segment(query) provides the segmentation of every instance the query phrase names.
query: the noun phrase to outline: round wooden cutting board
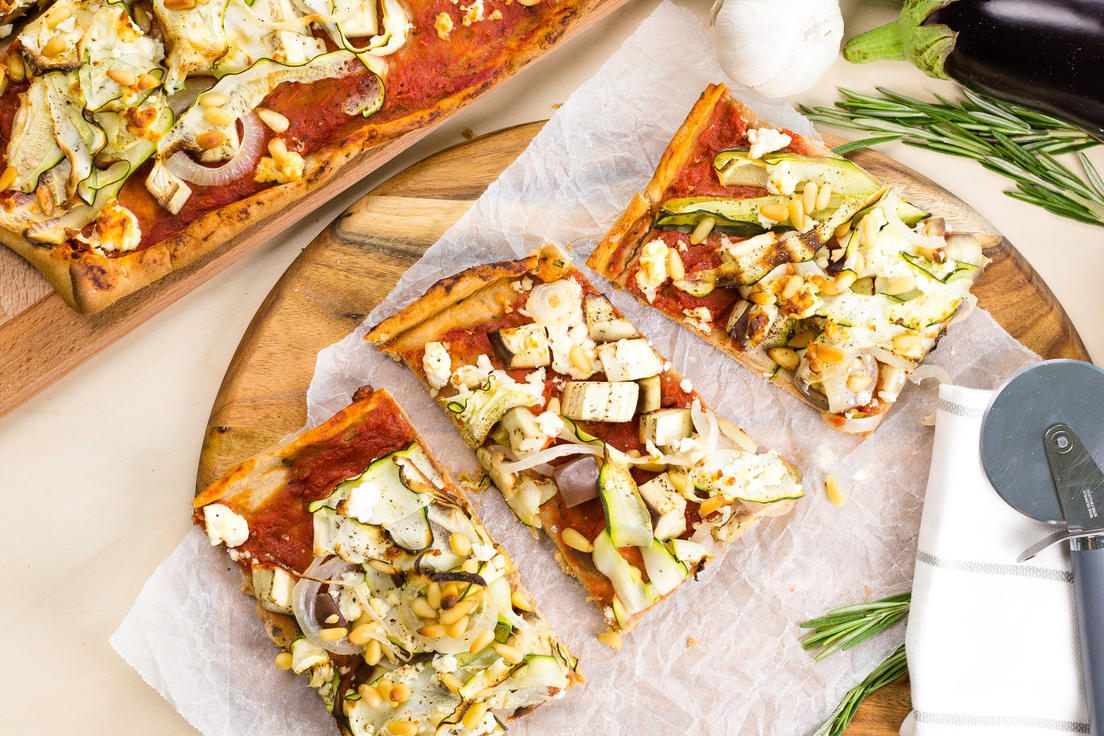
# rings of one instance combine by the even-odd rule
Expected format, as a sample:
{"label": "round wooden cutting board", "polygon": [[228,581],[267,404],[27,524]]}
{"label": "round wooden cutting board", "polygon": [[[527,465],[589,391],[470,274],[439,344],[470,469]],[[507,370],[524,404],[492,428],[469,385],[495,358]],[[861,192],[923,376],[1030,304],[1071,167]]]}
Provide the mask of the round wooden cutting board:
{"label": "round wooden cutting board", "polygon": [[[441,152],[404,171],[366,195],[324,230],[299,256],[268,295],[242,339],[221,386],[208,423],[198,468],[197,489],[201,490],[235,464],[270,447],[306,422],[305,398],[319,351],[349,334],[391,290],[404,271],[456,221],[540,131],[544,122],[534,122],[485,135]],[[984,251],[991,262],[974,290],[980,302],[1011,335],[1044,358],[1090,358],[1061,305],[1035,271],[1005,238]],[[907,196],[959,223],[969,223],[996,235],[996,231],[964,203],[939,186],[878,153],[866,150],[848,156],[878,178],[903,188]],[[908,680],[904,678],[870,696],[847,731],[850,736],[895,734],[910,707]],[[828,139],[829,146],[843,141]]]}

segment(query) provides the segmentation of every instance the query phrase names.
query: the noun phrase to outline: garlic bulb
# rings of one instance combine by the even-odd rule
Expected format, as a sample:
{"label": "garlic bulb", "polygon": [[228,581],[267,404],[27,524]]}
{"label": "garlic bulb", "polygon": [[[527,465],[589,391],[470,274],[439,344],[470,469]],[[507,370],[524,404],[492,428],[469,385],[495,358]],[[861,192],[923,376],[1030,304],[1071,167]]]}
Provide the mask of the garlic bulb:
{"label": "garlic bulb", "polygon": [[837,0],[718,0],[714,12],[721,67],[731,79],[767,97],[782,97],[806,91],[820,80],[836,58],[843,35],[844,24]]}

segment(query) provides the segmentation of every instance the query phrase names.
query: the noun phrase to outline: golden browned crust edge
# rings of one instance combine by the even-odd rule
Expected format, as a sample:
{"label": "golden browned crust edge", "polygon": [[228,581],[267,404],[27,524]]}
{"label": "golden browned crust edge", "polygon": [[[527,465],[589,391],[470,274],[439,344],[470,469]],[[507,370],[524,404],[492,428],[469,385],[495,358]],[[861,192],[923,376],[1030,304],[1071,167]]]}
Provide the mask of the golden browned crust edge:
{"label": "golden browned crust edge", "polygon": [[[301,180],[273,187],[205,215],[171,238],[131,254],[110,258],[87,252],[64,258],[45,258],[35,251],[44,251],[16,233],[0,230],[0,241],[9,246],[36,267],[70,307],[81,313],[94,313],[174,271],[184,267],[228,242],[248,227],[272,216],[326,183],[345,165],[357,155],[449,115],[494,87],[544,53],[602,0],[581,0],[576,3],[564,2],[555,8],[530,38],[511,44],[504,63],[480,84],[443,99],[431,108],[376,126],[370,124],[348,136],[334,147],[323,149],[306,157],[308,174]],[[156,253],[142,255],[156,248]]]}
{"label": "golden browned crust edge", "polygon": [[502,261],[479,265],[440,280],[433,285],[426,293],[404,309],[375,326],[365,337],[367,341],[375,343],[383,350],[403,334],[442,313],[488,286],[502,280],[508,280],[531,274],[544,281],[552,281],[573,270],[571,259],[553,244],[547,243],[524,258],[511,261]]}

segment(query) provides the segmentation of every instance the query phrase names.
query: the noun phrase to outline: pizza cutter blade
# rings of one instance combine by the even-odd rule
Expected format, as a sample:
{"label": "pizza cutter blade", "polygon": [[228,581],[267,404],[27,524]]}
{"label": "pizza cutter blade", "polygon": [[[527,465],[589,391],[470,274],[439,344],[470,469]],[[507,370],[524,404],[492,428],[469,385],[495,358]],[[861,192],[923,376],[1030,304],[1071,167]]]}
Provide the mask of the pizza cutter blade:
{"label": "pizza cutter blade", "polygon": [[1104,736],[1104,514],[1104,382],[1104,371],[1088,363],[1070,360],[1052,360],[1039,363],[1015,373],[995,394],[983,415],[980,445],[982,465],[991,484],[1004,501],[1028,517],[1060,526],[1059,530],[1025,552],[1018,561],[1029,559],[1048,545],[1065,540],[1069,544],[1091,735]]}

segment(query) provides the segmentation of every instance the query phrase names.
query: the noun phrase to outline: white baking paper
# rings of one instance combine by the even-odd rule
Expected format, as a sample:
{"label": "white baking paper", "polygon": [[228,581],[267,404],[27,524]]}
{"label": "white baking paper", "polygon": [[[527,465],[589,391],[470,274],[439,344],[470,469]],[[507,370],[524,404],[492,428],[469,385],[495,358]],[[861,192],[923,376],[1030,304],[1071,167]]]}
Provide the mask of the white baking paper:
{"label": "white baking paper", "polygon": [[[765,520],[730,547],[728,554],[654,610],[616,653],[594,639],[606,627],[598,610],[552,560],[552,543],[518,524],[494,489],[474,499],[491,534],[510,551],[551,623],[578,656],[588,683],[509,727],[514,734],[734,734],[790,736],[809,733],[830,713],[842,695],[903,641],[901,625],[871,642],[818,663],[797,643],[804,632],[796,625],[834,607],[910,589],[922,499],[931,456],[932,431],[920,422],[936,406],[934,386],[910,386],[873,439],[865,442],[827,430],[816,412],[737,365],[706,342],[582,269],[689,379],[712,406],[748,431],[762,446],[777,449],[803,469],[807,495],[787,518]],[[474,456],[413,376],[360,339],[369,327],[419,297],[435,280],[479,263],[522,256],[546,241],[568,245],[579,267],[638,189],[647,183],[667,143],[707,83],[726,81],[717,63],[713,35],[693,14],[664,2],[608,63],[561,107],[529,147],[463,218],[406,273],[395,290],[352,336],[321,352],[308,397],[309,424],[316,425],[347,404],[360,385],[385,387],[404,405],[441,460],[461,473],[475,470]],[[193,534],[157,573],[112,641],[129,662],[209,736],[301,733],[303,680],[271,668],[272,647],[258,638],[226,647],[219,668],[267,668],[265,689],[243,699],[263,699],[271,711],[227,707],[213,723],[202,715],[205,705],[177,696],[180,678],[225,700],[226,676],[212,674],[207,639],[226,635],[195,614],[154,599],[173,589],[194,589],[196,596],[242,596],[220,571],[227,564],[216,556],[198,565],[191,547]],[[957,382],[992,389],[1014,370],[1037,359],[980,310],[952,329],[929,361],[947,367]],[[813,135],[808,123],[782,103],[766,101],[744,90],[737,95],[773,123]],[[828,471],[839,480],[850,500],[840,509],[827,502],[822,483]],[[274,714],[287,721],[281,730],[265,719]],[[329,729],[322,712],[314,729]]]}

